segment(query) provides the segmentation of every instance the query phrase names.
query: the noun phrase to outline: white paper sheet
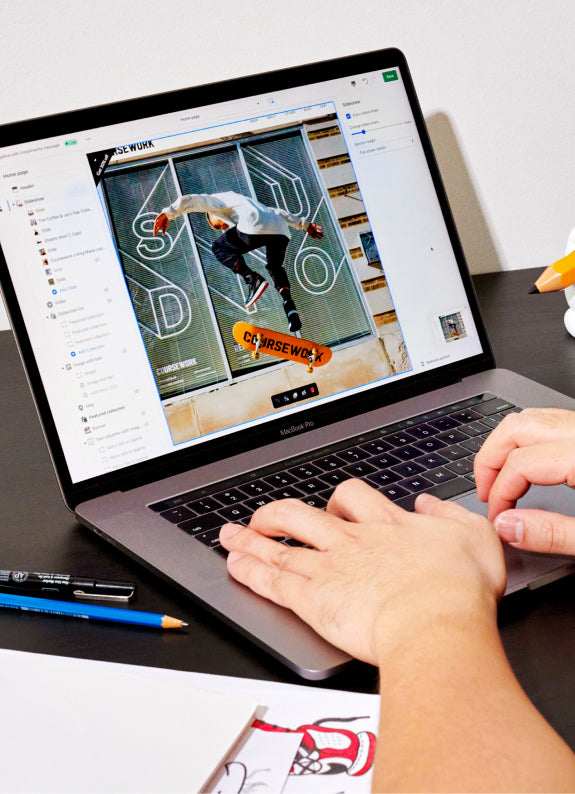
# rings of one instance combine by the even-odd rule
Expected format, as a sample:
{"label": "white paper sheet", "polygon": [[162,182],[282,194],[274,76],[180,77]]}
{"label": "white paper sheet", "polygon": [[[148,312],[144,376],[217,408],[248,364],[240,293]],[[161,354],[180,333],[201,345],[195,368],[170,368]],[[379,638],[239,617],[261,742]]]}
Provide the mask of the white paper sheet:
{"label": "white paper sheet", "polygon": [[255,698],[241,694],[208,692],[194,686],[190,679],[170,680],[169,676],[145,677],[133,674],[135,667],[0,650],[0,700],[2,711],[0,734],[0,791],[66,794],[102,793],[125,794],[166,794],[170,792],[197,793],[224,760],[235,742],[252,720],[256,705]]}

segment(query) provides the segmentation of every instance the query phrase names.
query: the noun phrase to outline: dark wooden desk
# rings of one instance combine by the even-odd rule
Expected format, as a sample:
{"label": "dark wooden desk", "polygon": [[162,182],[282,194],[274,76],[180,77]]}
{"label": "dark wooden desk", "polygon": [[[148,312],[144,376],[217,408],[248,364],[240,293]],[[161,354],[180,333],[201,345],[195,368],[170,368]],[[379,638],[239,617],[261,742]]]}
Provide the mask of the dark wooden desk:
{"label": "dark wooden desk", "polygon": [[[303,682],[273,659],[194,604],[78,525],[64,507],[11,333],[0,331],[0,407],[0,438],[3,444],[0,459],[0,545],[3,568],[98,574],[103,577],[133,579],[139,586],[134,608],[176,616],[190,623],[187,633],[164,632],[0,610],[0,646],[13,649],[296,683]],[[503,640],[513,666],[525,690],[551,723],[575,750],[575,581],[572,577],[536,591],[511,596],[500,608],[500,623]],[[539,272],[531,270],[482,275],[474,279],[499,366],[511,368],[564,392],[575,394],[575,342],[563,329],[564,299],[562,295],[532,296],[526,294]],[[359,663],[322,686],[362,691],[376,691],[375,670]]]}

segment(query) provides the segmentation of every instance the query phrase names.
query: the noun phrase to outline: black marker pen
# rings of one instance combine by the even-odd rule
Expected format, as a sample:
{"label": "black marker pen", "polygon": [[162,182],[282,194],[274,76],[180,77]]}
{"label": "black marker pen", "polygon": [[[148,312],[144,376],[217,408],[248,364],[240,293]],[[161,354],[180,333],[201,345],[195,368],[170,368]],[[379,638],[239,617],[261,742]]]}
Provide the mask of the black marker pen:
{"label": "black marker pen", "polygon": [[135,584],[123,581],[100,580],[95,578],[53,573],[10,570],[0,570],[0,590],[10,589],[18,592],[49,596],[54,595],[70,595],[80,599],[127,600],[135,593]]}

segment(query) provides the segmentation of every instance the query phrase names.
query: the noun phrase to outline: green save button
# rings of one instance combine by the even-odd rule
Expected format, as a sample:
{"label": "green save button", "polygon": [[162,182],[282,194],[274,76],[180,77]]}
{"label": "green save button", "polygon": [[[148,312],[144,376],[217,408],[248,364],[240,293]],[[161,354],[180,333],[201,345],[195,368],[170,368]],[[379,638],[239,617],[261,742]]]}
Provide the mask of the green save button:
{"label": "green save button", "polygon": [[390,70],[388,71],[382,72],[382,77],[383,75],[384,82],[389,82],[398,80],[398,75],[396,70]]}

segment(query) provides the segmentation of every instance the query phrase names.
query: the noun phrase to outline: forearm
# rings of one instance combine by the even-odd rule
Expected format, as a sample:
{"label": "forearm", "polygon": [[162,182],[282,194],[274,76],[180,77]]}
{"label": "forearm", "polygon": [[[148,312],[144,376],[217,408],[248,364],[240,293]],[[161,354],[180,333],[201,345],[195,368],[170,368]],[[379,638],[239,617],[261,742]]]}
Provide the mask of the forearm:
{"label": "forearm", "polygon": [[534,707],[521,689],[506,658],[497,629],[495,611],[477,613],[456,612],[421,621],[421,625],[393,641],[387,636],[378,643],[381,680],[381,719],[373,791],[573,791],[575,784],[575,756]]}

